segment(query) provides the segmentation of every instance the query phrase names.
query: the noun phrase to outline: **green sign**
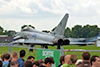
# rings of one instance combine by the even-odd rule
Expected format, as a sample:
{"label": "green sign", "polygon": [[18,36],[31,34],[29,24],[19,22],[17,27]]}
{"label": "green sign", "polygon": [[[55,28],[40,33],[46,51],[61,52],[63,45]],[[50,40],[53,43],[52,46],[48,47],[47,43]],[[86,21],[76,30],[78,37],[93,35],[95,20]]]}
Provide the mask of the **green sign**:
{"label": "green sign", "polygon": [[56,67],[60,64],[59,60],[60,56],[60,50],[56,50],[46,49],[37,49],[37,60],[42,59],[44,60],[46,57],[53,57],[53,58],[55,62],[56,63],[51,66],[52,67]]}

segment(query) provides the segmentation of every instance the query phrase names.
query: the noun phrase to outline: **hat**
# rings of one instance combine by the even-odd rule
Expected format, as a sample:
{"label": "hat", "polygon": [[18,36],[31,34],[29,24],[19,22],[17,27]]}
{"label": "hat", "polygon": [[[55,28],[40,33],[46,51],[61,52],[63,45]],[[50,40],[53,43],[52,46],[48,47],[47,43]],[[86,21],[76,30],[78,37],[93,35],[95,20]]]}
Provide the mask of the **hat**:
{"label": "hat", "polygon": [[75,64],[76,65],[80,63],[82,63],[82,59],[78,59]]}

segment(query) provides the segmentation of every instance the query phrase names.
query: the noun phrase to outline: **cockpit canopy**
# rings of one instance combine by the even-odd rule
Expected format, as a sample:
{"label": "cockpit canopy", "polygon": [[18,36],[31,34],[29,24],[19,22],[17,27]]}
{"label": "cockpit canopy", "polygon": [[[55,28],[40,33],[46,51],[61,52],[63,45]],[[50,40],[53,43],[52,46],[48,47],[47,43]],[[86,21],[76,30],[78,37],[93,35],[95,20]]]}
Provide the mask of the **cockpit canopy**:
{"label": "cockpit canopy", "polygon": [[34,29],[31,27],[25,27],[21,30],[23,31],[27,31],[32,30]]}

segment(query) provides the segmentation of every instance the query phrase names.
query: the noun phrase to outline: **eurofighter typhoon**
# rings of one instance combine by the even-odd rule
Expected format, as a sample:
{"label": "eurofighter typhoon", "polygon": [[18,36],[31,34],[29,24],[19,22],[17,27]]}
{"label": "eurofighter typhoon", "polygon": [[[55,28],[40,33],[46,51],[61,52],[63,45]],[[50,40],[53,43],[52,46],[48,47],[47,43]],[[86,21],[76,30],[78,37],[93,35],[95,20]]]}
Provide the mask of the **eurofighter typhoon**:
{"label": "eurofighter typhoon", "polygon": [[48,45],[55,46],[56,45],[58,50],[59,48],[60,50],[60,46],[63,45],[69,45],[70,40],[69,42],[69,40],[64,38],[64,34],[66,25],[69,15],[67,14],[65,14],[65,15],[58,25],[55,30],[50,33],[41,32],[31,28],[32,27],[26,27],[18,33],[15,35],[14,40],[12,43],[22,44],[34,46],[37,45],[41,45],[41,47],[49,48],[48,47]]}

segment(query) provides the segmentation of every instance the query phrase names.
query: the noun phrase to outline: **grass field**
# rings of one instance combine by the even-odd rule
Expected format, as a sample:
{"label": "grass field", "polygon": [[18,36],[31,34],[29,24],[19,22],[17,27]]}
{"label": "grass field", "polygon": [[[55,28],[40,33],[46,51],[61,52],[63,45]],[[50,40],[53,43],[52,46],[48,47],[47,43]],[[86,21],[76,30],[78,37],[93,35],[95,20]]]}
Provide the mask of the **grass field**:
{"label": "grass field", "polygon": [[[92,50],[100,50],[100,47],[95,46],[97,45],[93,45],[81,46],[73,45],[69,45],[67,46],[60,46],[63,47],[65,49],[79,49]],[[35,49],[34,50],[33,52],[29,52],[27,48],[23,48],[13,47],[12,50],[13,53],[15,51],[19,53],[21,51],[19,50],[23,50],[22,49],[26,51],[25,61],[27,58],[27,57],[31,55],[35,57],[36,59],[36,56],[37,50]],[[63,55],[68,54],[77,54],[79,59],[80,57],[81,59],[81,56],[83,52],[77,52],[73,51],[73,52],[68,51],[63,53],[65,54]],[[2,54],[6,52],[9,52],[9,47],[0,47],[0,54]],[[96,55],[100,56],[100,52],[88,52],[92,55],[90,56],[95,55]],[[56,49],[58,47],[56,46],[50,46],[47,48],[52,49]],[[41,46],[35,46],[35,48],[39,48],[41,48]],[[27,47],[29,46],[25,46],[23,47]]]}

